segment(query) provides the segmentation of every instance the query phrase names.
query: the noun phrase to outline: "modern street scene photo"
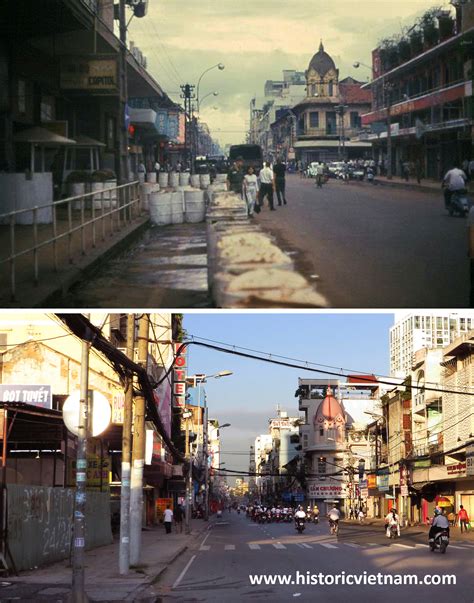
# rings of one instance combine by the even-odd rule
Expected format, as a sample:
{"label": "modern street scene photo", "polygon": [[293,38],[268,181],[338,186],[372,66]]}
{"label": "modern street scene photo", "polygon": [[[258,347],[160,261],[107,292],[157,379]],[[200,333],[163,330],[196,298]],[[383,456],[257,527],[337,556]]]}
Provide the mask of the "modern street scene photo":
{"label": "modern street scene photo", "polygon": [[0,601],[261,601],[315,600],[346,601],[448,600],[471,603],[474,581],[474,361],[474,312],[467,310],[411,310],[370,313],[221,313],[44,313],[30,311],[0,313],[1,373],[0,393],[1,477]]}
{"label": "modern street scene photo", "polygon": [[373,3],[317,0],[240,1],[110,0],[43,0],[33,12],[31,0],[6,0],[0,9],[0,270],[0,307],[85,308],[383,308],[464,308],[474,303],[474,109],[473,94],[474,0],[403,0],[374,9]]}

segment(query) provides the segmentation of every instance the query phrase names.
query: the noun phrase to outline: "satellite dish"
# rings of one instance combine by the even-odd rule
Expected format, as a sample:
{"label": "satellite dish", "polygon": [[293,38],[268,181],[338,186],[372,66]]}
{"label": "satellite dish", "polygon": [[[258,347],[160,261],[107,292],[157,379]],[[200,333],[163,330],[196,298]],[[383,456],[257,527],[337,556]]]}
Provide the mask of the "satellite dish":
{"label": "satellite dish", "polygon": [[[91,391],[92,397],[92,412],[90,434],[94,437],[98,436],[106,430],[110,423],[111,417],[111,407],[106,397],[98,391]],[[63,406],[63,420],[68,430],[75,435],[79,436],[79,421],[80,399],[80,391],[75,391],[66,400]]]}

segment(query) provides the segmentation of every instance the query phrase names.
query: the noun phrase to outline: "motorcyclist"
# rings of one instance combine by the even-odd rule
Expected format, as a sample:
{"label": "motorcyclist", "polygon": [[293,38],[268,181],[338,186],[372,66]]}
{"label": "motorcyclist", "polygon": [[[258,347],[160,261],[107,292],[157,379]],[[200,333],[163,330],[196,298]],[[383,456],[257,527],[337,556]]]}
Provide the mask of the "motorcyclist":
{"label": "motorcyclist", "polygon": [[466,192],[466,185],[467,177],[464,171],[460,169],[458,164],[454,164],[454,167],[447,172],[443,178],[442,187],[444,190],[445,205],[448,207],[450,203],[451,197],[454,192]]}
{"label": "motorcyclist", "polygon": [[320,512],[317,504],[315,504],[313,508],[313,516],[315,517],[319,517]]}
{"label": "motorcyclist", "polygon": [[297,511],[296,510],[294,517],[296,522],[299,519],[306,519],[306,514],[301,505],[300,504]]}
{"label": "motorcyclist", "polygon": [[335,525],[338,525],[340,517],[340,512],[336,505],[334,505],[328,514],[329,521],[330,525],[332,521]]}
{"label": "motorcyclist", "polygon": [[385,518],[386,530],[387,536],[390,536],[390,532],[391,526],[395,525],[397,528],[397,534],[400,538],[400,527],[399,516],[398,516],[396,508],[392,508],[389,512]]}
{"label": "motorcyclist", "polygon": [[449,522],[447,518],[439,507],[436,507],[434,511],[434,516],[431,523],[431,527],[429,533],[429,541],[434,541],[436,534],[442,531],[447,531],[449,537]]}

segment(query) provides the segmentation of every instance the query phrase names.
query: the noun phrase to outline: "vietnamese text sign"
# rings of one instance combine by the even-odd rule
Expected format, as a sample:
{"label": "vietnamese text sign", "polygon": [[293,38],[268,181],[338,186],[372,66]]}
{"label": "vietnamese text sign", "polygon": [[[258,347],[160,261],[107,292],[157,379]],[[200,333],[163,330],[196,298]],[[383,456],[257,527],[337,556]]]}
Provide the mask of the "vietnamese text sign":
{"label": "vietnamese text sign", "polygon": [[182,343],[175,342],[174,347],[173,382],[173,394],[174,406],[181,407],[185,407],[186,391],[186,369],[187,365],[186,350]]}
{"label": "vietnamese text sign", "polygon": [[465,462],[458,462],[460,463],[451,464],[446,466],[448,476],[449,475],[457,475],[462,474],[466,472],[467,467]]}
{"label": "vietnamese text sign", "polygon": [[389,490],[389,475],[387,472],[386,474],[382,474],[378,476],[377,477],[377,483],[378,489],[380,492],[384,492]]}
{"label": "vietnamese text sign", "polygon": [[0,402],[18,402],[51,409],[52,407],[52,389],[50,385],[28,385],[6,384],[0,384]]}
{"label": "vietnamese text sign", "polygon": [[342,485],[343,484],[339,484],[324,482],[317,482],[315,483],[310,483],[308,486],[308,496],[311,498],[329,498],[333,497],[338,498],[346,498],[346,493]]}

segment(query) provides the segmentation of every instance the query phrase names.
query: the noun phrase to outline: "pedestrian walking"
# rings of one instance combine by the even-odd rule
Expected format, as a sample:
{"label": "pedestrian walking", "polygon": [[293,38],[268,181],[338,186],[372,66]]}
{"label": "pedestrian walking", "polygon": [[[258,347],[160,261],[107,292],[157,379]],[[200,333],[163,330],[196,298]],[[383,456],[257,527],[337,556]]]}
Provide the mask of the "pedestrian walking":
{"label": "pedestrian walking", "polygon": [[274,179],[274,184],[278,202],[278,205],[287,204],[286,195],[285,191],[286,185],[285,177],[286,167],[279,157],[273,167]]}
{"label": "pedestrian walking", "polygon": [[183,527],[183,511],[182,506],[178,504],[175,509],[174,514],[174,520],[177,534],[178,533],[182,533]]}
{"label": "pedestrian walking", "polygon": [[253,167],[250,165],[243,180],[243,192],[244,198],[247,204],[248,215],[253,216],[255,210],[258,214],[261,208],[257,202],[259,187],[257,176],[255,175]]}
{"label": "pedestrian walking", "polygon": [[173,520],[173,512],[170,507],[170,505],[167,505],[167,507],[164,512],[164,518],[163,520],[165,528],[167,534],[171,533],[172,524]]}
{"label": "pedestrian walking", "polygon": [[422,175],[422,165],[420,159],[418,158],[415,163],[415,173],[418,185],[419,184],[421,183]]}
{"label": "pedestrian walking", "polygon": [[268,198],[270,209],[271,211],[275,211],[273,194],[274,190],[274,175],[269,162],[265,162],[264,167],[260,172],[259,177],[260,183],[258,201],[261,209],[263,206],[263,202],[266,195]]}
{"label": "pedestrian walking", "polygon": [[364,523],[365,515],[365,514],[362,508],[360,508],[358,513],[358,517],[359,523]]}
{"label": "pedestrian walking", "polygon": [[407,161],[406,161],[402,163],[402,173],[403,177],[407,182],[409,181],[410,171],[410,163]]}
{"label": "pedestrian walking", "polygon": [[238,194],[242,196],[242,189],[244,174],[242,168],[243,161],[242,157],[238,157],[230,169],[227,175],[227,180],[228,190]]}
{"label": "pedestrian walking", "polygon": [[461,532],[465,531],[467,532],[468,530],[470,521],[466,510],[464,508],[461,504],[458,513],[458,519]]}

